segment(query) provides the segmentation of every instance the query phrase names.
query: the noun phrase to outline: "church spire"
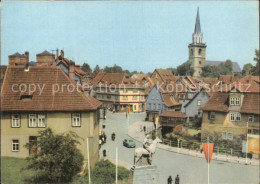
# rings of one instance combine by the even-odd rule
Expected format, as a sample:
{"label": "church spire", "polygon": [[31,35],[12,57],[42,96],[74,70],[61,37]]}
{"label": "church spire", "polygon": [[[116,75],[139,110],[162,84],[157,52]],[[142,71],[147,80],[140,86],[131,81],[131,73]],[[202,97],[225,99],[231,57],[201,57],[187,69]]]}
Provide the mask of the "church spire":
{"label": "church spire", "polygon": [[196,44],[201,44],[202,42],[203,35],[201,31],[200,23],[199,10],[199,6],[197,9],[197,14],[195,26],[194,32],[192,36],[193,36],[193,43]]}
{"label": "church spire", "polygon": [[200,21],[199,12],[199,8],[198,6],[197,11],[196,23],[195,26],[194,33],[197,34],[201,33]]}

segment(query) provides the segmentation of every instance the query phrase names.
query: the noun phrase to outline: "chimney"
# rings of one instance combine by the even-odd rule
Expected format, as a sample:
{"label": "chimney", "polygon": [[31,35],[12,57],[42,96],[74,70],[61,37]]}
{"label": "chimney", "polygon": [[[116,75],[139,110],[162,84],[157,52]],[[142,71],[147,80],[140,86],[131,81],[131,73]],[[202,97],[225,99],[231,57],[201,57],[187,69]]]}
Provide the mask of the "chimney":
{"label": "chimney", "polygon": [[26,58],[25,65],[29,64],[29,52],[27,50],[24,55],[25,55]]}
{"label": "chimney", "polygon": [[75,64],[70,64],[69,69],[69,77],[73,80],[75,80]]}
{"label": "chimney", "polygon": [[61,57],[64,58],[64,52],[65,51],[61,50]]}
{"label": "chimney", "polygon": [[58,59],[59,54],[59,50],[57,48],[56,50],[56,59]]}

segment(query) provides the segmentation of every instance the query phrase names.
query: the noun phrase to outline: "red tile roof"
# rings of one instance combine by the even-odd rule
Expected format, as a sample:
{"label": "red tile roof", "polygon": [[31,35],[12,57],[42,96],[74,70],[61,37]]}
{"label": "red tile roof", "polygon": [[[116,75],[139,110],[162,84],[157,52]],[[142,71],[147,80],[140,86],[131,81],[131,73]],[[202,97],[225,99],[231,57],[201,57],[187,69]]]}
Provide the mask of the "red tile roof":
{"label": "red tile roof", "polygon": [[170,94],[162,94],[163,99],[164,103],[167,107],[177,106],[182,105],[177,101],[179,100],[177,100],[173,97],[170,96]]}
{"label": "red tile roof", "polygon": [[172,117],[183,118],[187,118],[186,114],[182,113],[184,112],[176,111],[166,111],[160,114],[161,117]]}
{"label": "red tile roof", "polygon": [[200,109],[204,111],[215,111],[224,112],[228,112],[228,103],[229,93],[225,93],[215,92],[217,93],[213,93],[212,95],[206,103],[202,106],[201,107]]}
{"label": "red tile roof", "polygon": [[242,106],[240,110],[241,113],[258,114],[260,114],[260,94],[254,93],[248,93],[244,95]]}
{"label": "red tile roof", "polygon": [[[86,97],[84,93],[76,90],[77,86],[75,81],[70,80],[68,76],[64,73],[60,67],[54,66],[33,66],[29,67],[29,71],[25,71],[23,66],[8,66],[2,89],[1,96],[1,110],[4,111],[83,111],[96,110],[102,103],[94,99],[90,99]],[[21,99],[26,96],[21,95],[29,95],[28,86],[31,84],[36,84],[36,91],[32,94],[31,99],[29,98]],[[27,90],[23,94],[19,92],[18,87],[14,86],[14,92],[12,89],[13,84],[21,85],[22,84],[27,86]],[[41,94],[38,86],[39,86],[43,89]],[[62,85],[65,86],[62,92]],[[57,89],[56,93],[53,89]],[[75,90],[70,90],[74,88]]]}

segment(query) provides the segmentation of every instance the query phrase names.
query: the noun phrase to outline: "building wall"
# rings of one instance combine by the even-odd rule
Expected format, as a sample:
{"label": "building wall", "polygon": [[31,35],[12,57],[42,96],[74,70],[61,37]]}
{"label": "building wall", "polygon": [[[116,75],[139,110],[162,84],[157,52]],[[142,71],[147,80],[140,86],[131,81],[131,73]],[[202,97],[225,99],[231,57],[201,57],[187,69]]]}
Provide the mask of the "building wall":
{"label": "building wall", "polygon": [[[202,117],[202,112],[199,108],[207,102],[209,98],[209,95],[204,91],[206,90],[201,90],[203,91],[200,91],[198,95],[195,96],[192,100],[185,108],[185,114],[189,117],[195,117],[195,115],[199,115],[197,116]],[[200,105],[198,105],[198,101],[200,100]],[[199,114],[200,111],[200,116]]]}
{"label": "building wall", "polygon": [[27,63],[27,59],[26,56],[22,56],[18,57],[17,55],[17,57],[13,57],[9,56],[9,65],[22,64],[26,64]]}
{"label": "building wall", "polygon": [[[203,114],[203,118],[201,132],[202,141],[209,134],[210,136],[219,135],[221,140],[222,132],[226,131],[227,132],[232,132],[234,139],[229,141],[242,141],[240,140],[234,140],[240,138],[244,136],[245,139],[246,133],[246,128],[248,120],[248,115],[250,114],[241,114],[241,121],[230,121],[230,112],[226,113],[222,112],[215,112],[215,120],[209,120],[208,116],[208,112],[204,112]],[[260,122],[259,115],[254,115],[254,122],[250,123],[248,123],[248,129],[254,128],[259,130],[259,124]]]}
{"label": "building wall", "polygon": [[105,88],[101,87],[103,88],[97,88],[96,97],[96,98],[102,102],[104,107],[111,108],[111,109],[115,108],[118,111],[125,111],[125,108],[128,104],[131,108],[131,111],[136,112],[143,112],[145,109],[145,96],[144,89],[140,88],[141,89],[135,88],[126,88],[126,90],[120,89],[118,88],[110,90],[109,87]]}
{"label": "building wall", "polygon": [[[189,46],[189,60],[192,64],[193,69],[194,67],[194,72],[193,76],[197,76],[196,77],[200,76],[200,74],[202,70],[201,70],[204,65],[205,67],[206,61],[206,47],[204,46],[196,45],[193,45]],[[201,50],[200,55],[199,52],[200,48]]]}
{"label": "building wall", "polygon": [[54,54],[53,56],[38,56],[40,55],[36,56],[37,64],[38,65],[50,65],[54,64],[55,60]]}
{"label": "building wall", "polygon": [[[28,117],[29,113],[20,113],[21,121],[21,128],[11,128],[11,114],[9,113],[4,113],[1,120],[1,152],[2,156],[19,157],[24,158],[29,156],[29,150],[23,146],[29,142],[29,136],[39,136],[38,131],[43,130],[47,128],[51,128],[55,133],[61,133],[69,131],[72,131],[85,140],[80,140],[82,144],[77,146],[82,152],[84,156],[85,160],[87,160],[87,138],[89,138],[90,152],[90,160],[91,166],[94,166],[96,162],[99,158],[98,149],[99,151],[98,144],[98,124],[96,116],[96,112],[81,112],[81,127],[72,127],[71,123],[71,113],[61,112],[47,112],[46,115],[46,128],[28,128]],[[13,138],[14,139],[19,139],[20,149],[18,152],[13,152],[11,148]],[[16,114],[18,113],[11,113]]]}

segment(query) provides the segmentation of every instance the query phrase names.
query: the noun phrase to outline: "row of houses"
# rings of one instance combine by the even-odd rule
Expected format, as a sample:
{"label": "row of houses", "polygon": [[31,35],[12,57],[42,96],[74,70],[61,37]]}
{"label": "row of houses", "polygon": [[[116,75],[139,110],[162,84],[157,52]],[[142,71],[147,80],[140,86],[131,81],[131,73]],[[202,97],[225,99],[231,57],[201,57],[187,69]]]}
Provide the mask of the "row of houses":
{"label": "row of houses", "polygon": [[[1,120],[1,156],[7,156],[24,158],[32,155],[36,152],[34,144],[37,144],[37,138],[39,135],[39,131],[48,128],[52,128],[55,133],[62,133],[72,131],[76,133],[81,138],[79,148],[84,156],[85,162],[90,162],[92,168],[99,159],[99,109],[102,105],[101,102],[94,98],[86,95],[81,85],[81,79],[85,73],[72,61],[64,57],[64,51],[57,52],[56,56],[46,51],[36,55],[37,62],[29,62],[29,52],[22,54],[16,53],[9,56],[9,66],[1,66],[1,109],[2,113]],[[23,146],[30,142],[29,150]],[[88,154],[87,139],[89,143],[89,161]]]}

